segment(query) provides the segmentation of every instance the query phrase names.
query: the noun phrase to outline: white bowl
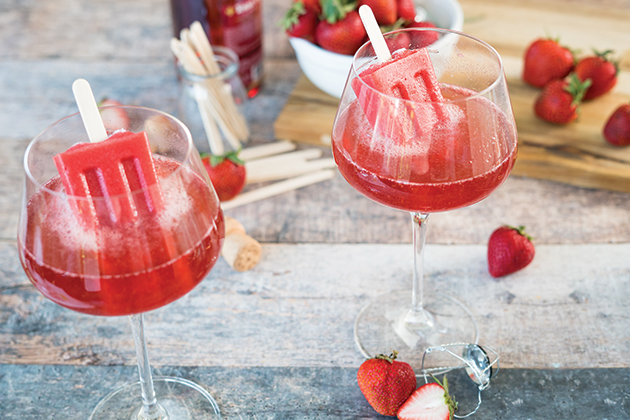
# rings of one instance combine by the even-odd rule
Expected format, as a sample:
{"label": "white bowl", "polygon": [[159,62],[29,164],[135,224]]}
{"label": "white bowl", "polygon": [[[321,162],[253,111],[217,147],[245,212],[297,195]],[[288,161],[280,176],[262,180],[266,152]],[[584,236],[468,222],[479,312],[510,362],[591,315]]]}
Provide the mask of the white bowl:
{"label": "white bowl", "polygon": [[[291,37],[289,41],[295,52],[297,60],[303,72],[310,81],[321,90],[332,96],[340,98],[351,66],[353,56],[334,53],[326,50],[302,38]],[[421,0],[421,6],[427,11],[427,20],[432,21],[437,27],[461,31],[463,25],[463,11],[457,0]]]}

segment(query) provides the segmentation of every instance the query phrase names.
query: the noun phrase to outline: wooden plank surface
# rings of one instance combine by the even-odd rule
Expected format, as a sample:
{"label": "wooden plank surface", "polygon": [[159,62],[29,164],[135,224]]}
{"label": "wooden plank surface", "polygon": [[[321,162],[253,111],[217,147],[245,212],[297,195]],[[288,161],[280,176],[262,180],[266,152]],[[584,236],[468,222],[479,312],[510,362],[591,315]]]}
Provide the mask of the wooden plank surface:
{"label": "wooden plank surface", "polygon": [[[392,418],[378,415],[367,403],[356,385],[356,368],[329,367],[325,368],[294,367],[264,368],[214,367],[163,367],[156,370],[156,374],[184,377],[199,383],[216,398],[225,420],[383,420]],[[575,370],[543,369],[539,370],[501,369],[488,389],[482,393],[482,405],[472,419],[499,420],[565,419],[580,420],[608,419],[621,420],[628,418],[630,376],[626,369],[585,369]],[[137,373],[134,367],[7,365],[0,365],[0,392],[6,399],[2,407],[4,420],[82,420],[87,418],[98,401],[113,389],[135,379]],[[453,373],[449,376],[449,385],[460,405],[460,414],[464,414],[476,405],[476,391],[466,378]],[[593,398],[582,398],[589,393]]]}
{"label": "wooden plank surface", "polygon": [[[562,4],[535,2],[469,1],[462,2],[466,18],[464,31],[485,40],[495,47],[503,57],[519,135],[519,156],[512,174],[557,181],[588,188],[601,188],[630,193],[630,148],[620,148],[609,145],[603,138],[602,131],[605,122],[615,109],[630,99],[630,25],[630,9],[594,8],[590,5],[567,6]],[[582,105],[579,121],[565,126],[558,126],[538,119],[533,112],[533,104],[540,91],[526,85],[521,79],[523,55],[526,47],[536,38],[546,36],[546,32],[560,37],[563,44],[587,54],[594,48],[600,50],[613,49],[620,62],[619,82],[611,93]],[[297,84],[275,124],[276,136],[315,144],[328,144],[338,100],[323,93],[303,77]],[[589,32],[582,30],[588,24]]]}
{"label": "wooden plank surface", "polygon": [[[266,366],[357,367],[363,359],[353,341],[353,323],[360,309],[377,296],[393,290],[409,290],[412,272],[412,245],[265,244],[261,263],[250,272],[235,273],[222,259],[204,282],[187,296],[146,316],[148,345],[154,365],[203,366]],[[482,245],[431,245],[426,250],[427,287],[452,295],[469,307],[479,326],[480,342],[498,350],[504,367],[533,368],[600,368],[629,367],[630,337],[627,332],[627,303],[630,299],[630,244],[602,245],[547,245],[538,247],[535,259],[529,267],[511,276],[496,280],[488,275],[486,261],[486,247]],[[0,289],[0,363],[25,364],[60,364],[133,365],[135,361],[128,321],[125,317],[96,317],[78,314],[55,305],[37,292],[21,272],[13,245],[0,247],[0,255],[13,254],[3,262]]]}
{"label": "wooden plank surface", "polygon": [[[158,374],[174,374],[197,380],[216,395],[226,419],[378,419],[359,394],[354,378],[362,358],[352,342],[352,322],[362,305],[381,292],[408,284],[411,268],[409,215],[369,202],[338,176],[329,181],[229,211],[264,245],[263,262],[252,272],[234,273],[222,259],[205,281],[186,298],[147,315],[149,350]],[[476,418],[499,419],[593,418],[628,419],[628,342],[627,317],[630,228],[629,194],[579,187],[526,177],[512,177],[488,199],[468,209],[431,216],[427,267],[429,278],[464,297],[481,322],[481,341],[500,350],[505,368],[484,396],[483,411]],[[128,103],[177,112],[178,87],[168,46],[171,30],[167,0],[85,2],[78,0],[31,2],[8,0],[0,8],[0,93],[0,242],[0,404],[5,419],[84,419],[99,399],[111,389],[135,377],[133,345],[127,319],[93,317],[77,314],[52,304],[30,285],[17,258],[15,237],[21,200],[21,158],[29,140],[49,124],[76,110],[69,86],[75,77],[85,77],[94,85],[97,96],[107,95]],[[266,85],[253,101],[251,145],[275,140],[273,125],[301,74],[285,34],[275,25],[292,0],[264,0]],[[543,16],[538,27],[525,26],[516,20],[494,27],[482,20],[489,14],[549,6],[555,19],[565,8],[577,5],[596,16],[630,8],[630,0],[555,0],[555,9],[544,2],[462,0],[468,25],[484,31],[502,53],[511,49],[512,28],[540,37],[554,22]],[[484,247],[490,232],[501,223],[526,224],[536,239],[538,254],[534,264],[517,275],[494,281],[484,269]],[[567,23],[569,36],[583,44],[596,39],[599,46],[620,42],[598,23],[592,32]]]}

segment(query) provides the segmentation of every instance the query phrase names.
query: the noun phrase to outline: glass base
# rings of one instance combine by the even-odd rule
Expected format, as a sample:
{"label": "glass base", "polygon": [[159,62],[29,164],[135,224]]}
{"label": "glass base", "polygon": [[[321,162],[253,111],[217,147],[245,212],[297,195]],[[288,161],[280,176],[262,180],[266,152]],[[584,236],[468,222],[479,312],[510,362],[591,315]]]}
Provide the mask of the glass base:
{"label": "glass base", "polygon": [[[155,420],[161,419],[176,420],[193,420],[197,419],[220,420],[221,416],[218,405],[212,396],[198,384],[185,379],[173,377],[155,377],[153,381],[158,403],[167,415],[158,416]],[[142,407],[142,402],[140,382],[125,384],[112,392],[100,401],[90,416],[88,420],[139,420],[138,415]]]}
{"label": "glass base", "polygon": [[[363,355],[367,358],[372,358],[378,354],[389,354],[395,349],[398,353],[398,360],[409,363],[418,375],[422,367],[424,351],[427,347],[455,343],[478,343],[478,328],[469,310],[461,303],[453,298],[441,293],[424,293],[424,307],[429,313],[428,318],[435,322],[432,327],[410,329],[405,321],[411,319],[418,320],[418,316],[410,316],[411,298],[411,291],[406,290],[387,293],[378,297],[363,308],[357,316],[354,327],[355,342]],[[433,355],[424,361],[424,368],[434,368],[438,366],[451,366],[454,360],[447,355],[443,358]]]}

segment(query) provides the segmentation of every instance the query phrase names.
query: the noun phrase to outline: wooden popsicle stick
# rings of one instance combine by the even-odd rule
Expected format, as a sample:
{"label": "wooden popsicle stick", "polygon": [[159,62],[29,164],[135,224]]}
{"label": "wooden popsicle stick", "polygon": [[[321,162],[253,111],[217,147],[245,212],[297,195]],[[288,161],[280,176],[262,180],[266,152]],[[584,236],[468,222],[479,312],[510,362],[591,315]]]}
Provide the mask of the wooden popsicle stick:
{"label": "wooden popsicle stick", "polygon": [[246,183],[249,184],[259,182],[263,182],[289,178],[323,169],[331,169],[336,167],[336,164],[333,158],[324,158],[315,160],[300,162],[296,162],[289,165],[281,166],[274,166],[259,170],[255,172],[246,171]]}
{"label": "wooden popsicle stick", "polygon": [[391,59],[391,54],[371,8],[367,5],[363,4],[359,9],[359,14],[375,52],[380,62],[385,62]]}
{"label": "wooden popsicle stick", "polygon": [[220,68],[216,61],[212,47],[203,28],[203,27],[199,21],[196,21],[191,24],[189,34],[189,39],[194,46],[210,75],[215,75],[220,73]]}
{"label": "wooden popsicle stick", "polygon": [[293,163],[304,162],[310,159],[315,159],[321,157],[324,152],[320,149],[314,149],[306,149],[298,151],[274,155],[252,161],[246,162],[246,167],[248,171],[255,171],[276,166],[280,166]]}
{"label": "wooden popsicle stick", "polygon": [[239,155],[240,159],[246,162],[253,161],[269,156],[294,150],[296,149],[297,145],[289,140],[281,140],[275,142],[256,146],[248,147],[242,150]]}
{"label": "wooden popsicle stick", "polygon": [[306,186],[332,178],[336,171],[328,169],[309,173],[282,181],[237,195],[234,199],[221,203],[221,207],[226,210],[281,194]]}
{"label": "wooden popsicle stick", "polygon": [[84,79],[78,79],[73,82],[72,89],[83,123],[88,135],[90,142],[97,142],[102,141],[108,138],[108,135],[99,112],[98,107],[89,83]]}

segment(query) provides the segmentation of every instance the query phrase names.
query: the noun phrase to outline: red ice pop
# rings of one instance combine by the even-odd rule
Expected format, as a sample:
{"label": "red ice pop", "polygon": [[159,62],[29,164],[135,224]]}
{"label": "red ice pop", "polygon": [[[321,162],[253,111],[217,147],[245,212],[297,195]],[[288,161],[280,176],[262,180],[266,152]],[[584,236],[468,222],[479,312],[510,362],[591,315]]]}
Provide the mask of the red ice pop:
{"label": "red ice pop", "polygon": [[73,200],[75,213],[88,226],[96,223],[113,225],[132,221],[141,214],[149,214],[158,212],[163,204],[149,144],[146,133],[118,132],[101,142],[77,144],[66,151],[55,156],[54,160],[67,194],[76,197],[84,197],[88,200]]}
{"label": "red ice pop", "polygon": [[[352,87],[369,122],[378,132],[396,140],[403,141],[414,137],[418,137],[420,133],[430,130],[439,119],[444,116],[439,104],[444,101],[427,49],[423,48],[415,50],[406,50],[395,53],[391,60],[371,67],[361,73],[359,77],[352,81]],[[398,101],[394,98],[407,100],[407,102]],[[406,112],[401,112],[400,107],[404,107]]]}

